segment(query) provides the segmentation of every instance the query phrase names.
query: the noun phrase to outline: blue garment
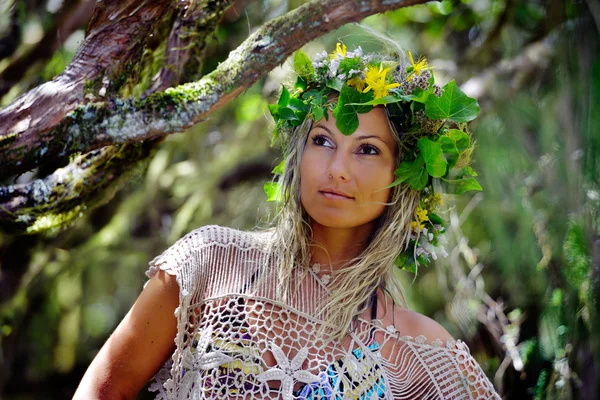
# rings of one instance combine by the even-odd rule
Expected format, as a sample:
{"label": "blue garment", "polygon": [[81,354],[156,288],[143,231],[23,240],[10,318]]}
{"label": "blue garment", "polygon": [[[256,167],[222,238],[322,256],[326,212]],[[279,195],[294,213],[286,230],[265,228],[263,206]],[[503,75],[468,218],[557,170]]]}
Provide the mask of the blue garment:
{"label": "blue garment", "polygon": [[[339,360],[334,363],[330,364],[325,371],[319,374],[321,381],[310,384],[305,384],[293,394],[297,399],[308,400],[320,399],[325,400],[343,400],[341,394],[348,390],[352,393],[360,386],[361,382],[356,382],[346,373],[344,373],[346,379],[341,379],[337,366],[343,362]],[[380,371],[373,371],[379,375],[376,383],[362,393],[353,393],[357,396],[352,398],[369,400],[374,398],[373,395],[376,394],[378,398],[385,398],[385,388],[384,379]],[[366,361],[362,349],[357,348],[351,352],[359,364]],[[373,352],[380,350],[380,345],[376,341],[367,347]],[[343,387],[348,384],[352,386],[349,388]]]}

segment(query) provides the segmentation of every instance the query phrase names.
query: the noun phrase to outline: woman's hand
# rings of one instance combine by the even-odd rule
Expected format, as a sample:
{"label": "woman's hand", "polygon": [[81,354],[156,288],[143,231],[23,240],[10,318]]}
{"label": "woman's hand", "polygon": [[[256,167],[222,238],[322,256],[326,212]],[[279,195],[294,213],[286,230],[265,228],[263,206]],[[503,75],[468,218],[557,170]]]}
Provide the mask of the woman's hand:
{"label": "woman's hand", "polygon": [[81,400],[110,399],[134,399],[139,391],[158,370],[173,352],[175,347],[174,340],[177,328],[174,312],[179,303],[179,287],[174,277],[161,270],[150,281],[131,309],[101,349],[87,370],[75,394],[74,399]]}

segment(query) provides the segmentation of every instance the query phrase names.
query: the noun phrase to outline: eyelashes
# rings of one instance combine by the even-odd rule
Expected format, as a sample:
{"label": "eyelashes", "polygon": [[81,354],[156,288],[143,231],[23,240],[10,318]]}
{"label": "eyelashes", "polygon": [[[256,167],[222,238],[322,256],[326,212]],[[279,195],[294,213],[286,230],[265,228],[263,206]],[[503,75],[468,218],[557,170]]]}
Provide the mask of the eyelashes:
{"label": "eyelashes", "polygon": [[[329,138],[324,135],[318,134],[311,138],[312,142],[315,146],[332,148],[334,147],[332,143]],[[369,155],[378,155],[382,152],[375,146],[371,144],[365,143],[366,144],[361,144],[357,152],[358,154]]]}

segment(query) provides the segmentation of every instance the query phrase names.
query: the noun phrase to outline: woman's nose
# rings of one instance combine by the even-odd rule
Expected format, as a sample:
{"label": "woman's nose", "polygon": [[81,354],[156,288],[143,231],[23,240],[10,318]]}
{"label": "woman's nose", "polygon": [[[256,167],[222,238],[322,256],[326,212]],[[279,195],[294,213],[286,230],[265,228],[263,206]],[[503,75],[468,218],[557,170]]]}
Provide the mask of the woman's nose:
{"label": "woman's nose", "polygon": [[330,179],[338,180],[346,182],[346,181],[350,181],[350,174],[349,157],[338,149],[331,155],[330,161],[328,167],[328,175]]}

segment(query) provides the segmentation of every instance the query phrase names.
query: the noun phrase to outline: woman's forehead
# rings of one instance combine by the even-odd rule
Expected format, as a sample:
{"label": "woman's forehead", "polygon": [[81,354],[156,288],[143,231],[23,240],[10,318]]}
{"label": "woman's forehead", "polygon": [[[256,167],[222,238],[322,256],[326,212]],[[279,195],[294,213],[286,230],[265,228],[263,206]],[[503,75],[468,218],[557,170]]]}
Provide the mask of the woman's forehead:
{"label": "woman's forehead", "polygon": [[376,107],[367,113],[358,114],[359,125],[355,132],[348,136],[342,134],[336,126],[336,120],[331,111],[328,111],[329,119],[323,118],[313,125],[313,129],[320,126],[325,128],[333,134],[345,137],[354,140],[359,140],[367,137],[376,136],[386,143],[390,149],[394,150],[398,147],[396,141],[392,134],[384,109],[379,107]]}

